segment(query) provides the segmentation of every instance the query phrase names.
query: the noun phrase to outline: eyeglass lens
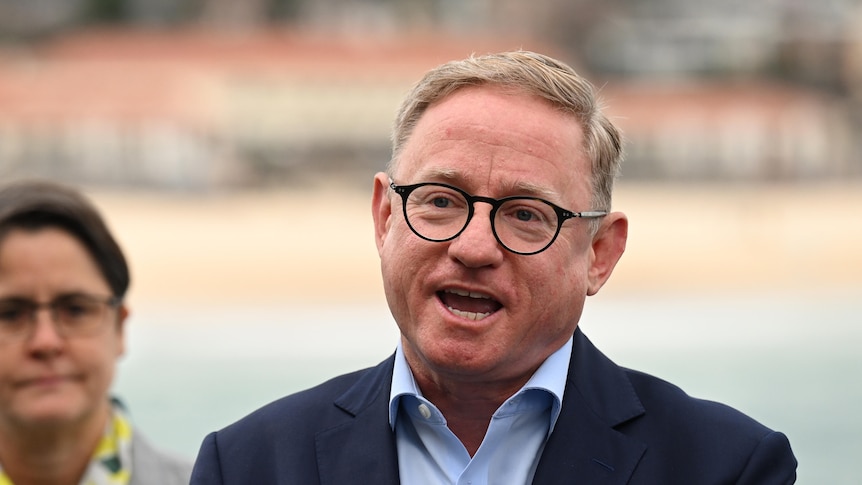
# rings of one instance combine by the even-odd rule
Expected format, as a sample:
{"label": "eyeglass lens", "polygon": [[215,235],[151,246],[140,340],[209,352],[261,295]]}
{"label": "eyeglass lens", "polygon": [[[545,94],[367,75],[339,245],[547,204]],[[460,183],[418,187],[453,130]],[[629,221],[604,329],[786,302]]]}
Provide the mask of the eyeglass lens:
{"label": "eyeglass lens", "polygon": [[[405,213],[409,224],[416,233],[425,238],[436,241],[444,241],[456,237],[466,226],[471,215],[471,206],[465,195],[458,191],[442,185],[431,184],[418,187],[411,192],[405,201]],[[500,242],[510,250],[521,253],[529,253],[541,250],[549,244],[556,235],[559,223],[556,212],[550,204],[539,199],[525,198],[506,198],[493,213],[493,229]]]}

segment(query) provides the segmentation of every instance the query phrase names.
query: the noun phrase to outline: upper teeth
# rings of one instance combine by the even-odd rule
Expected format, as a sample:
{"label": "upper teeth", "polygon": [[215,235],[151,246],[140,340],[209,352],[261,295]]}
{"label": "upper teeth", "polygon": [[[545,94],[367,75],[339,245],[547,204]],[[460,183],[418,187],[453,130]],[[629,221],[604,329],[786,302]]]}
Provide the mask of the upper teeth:
{"label": "upper teeth", "polygon": [[464,296],[473,298],[486,299],[491,299],[491,297],[487,295],[475,292],[453,289],[447,290],[447,292],[461,296]]}

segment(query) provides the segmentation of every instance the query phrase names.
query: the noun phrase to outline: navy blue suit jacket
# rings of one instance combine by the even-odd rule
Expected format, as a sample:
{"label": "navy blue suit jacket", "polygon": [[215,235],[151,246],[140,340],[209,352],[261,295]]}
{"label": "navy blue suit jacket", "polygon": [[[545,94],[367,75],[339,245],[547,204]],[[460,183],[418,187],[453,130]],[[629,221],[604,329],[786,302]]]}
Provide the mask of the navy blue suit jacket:
{"label": "navy blue suit jacket", "polygon": [[[786,436],[769,429],[741,413],[722,404],[692,398],[673,385],[648,375],[616,366],[577,329],[561,414],[539,462],[533,484],[642,484],[646,485],[755,484],[794,484],[796,463]],[[394,361],[391,357],[378,366],[338,377],[313,388],[275,401],[222,430],[209,434],[203,441],[191,479],[191,485],[282,484],[310,485],[377,484],[399,484],[399,471],[395,438],[388,419],[388,402]]]}

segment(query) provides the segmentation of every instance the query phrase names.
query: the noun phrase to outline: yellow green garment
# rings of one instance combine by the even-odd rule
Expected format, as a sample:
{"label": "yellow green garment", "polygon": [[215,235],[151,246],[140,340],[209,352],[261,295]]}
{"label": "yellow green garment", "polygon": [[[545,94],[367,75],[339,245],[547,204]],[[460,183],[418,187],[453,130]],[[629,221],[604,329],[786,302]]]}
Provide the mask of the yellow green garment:
{"label": "yellow green garment", "polygon": [[[78,485],[128,485],[131,475],[131,446],[133,429],[130,421],[117,406],[114,406],[112,416],[96,449],[90,464]],[[0,463],[0,485],[15,485],[4,472]]]}

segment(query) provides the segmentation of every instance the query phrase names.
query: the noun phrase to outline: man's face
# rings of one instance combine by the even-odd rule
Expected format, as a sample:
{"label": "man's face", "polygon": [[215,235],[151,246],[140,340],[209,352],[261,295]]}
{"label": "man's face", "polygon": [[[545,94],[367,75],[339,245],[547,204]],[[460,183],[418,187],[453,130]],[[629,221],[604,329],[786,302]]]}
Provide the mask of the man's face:
{"label": "man's face", "polygon": [[[616,227],[609,232],[612,240],[597,252],[587,220],[566,220],[556,241],[544,252],[528,256],[511,253],[499,245],[491,232],[489,204],[476,203],[474,218],[458,237],[448,242],[430,242],[417,237],[405,223],[400,197],[389,189],[386,174],[376,175],[373,207],[385,292],[393,315],[400,328],[406,357],[419,381],[493,383],[509,386],[521,386],[546,357],[562,346],[575,330],[586,296],[599,290],[625,247],[625,217],[617,213],[605,218],[596,240],[608,235],[608,223]],[[437,181],[456,186],[472,194],[496,198],[522,195],[537,196],[572,211],[591,210],[590,164],[582,147],[582,131],[577,121],[536,96],[507,92],[495,87],[470,87],[459,90],[429,108],[419,121],[403,150],[393,178],[398,185]]]}

